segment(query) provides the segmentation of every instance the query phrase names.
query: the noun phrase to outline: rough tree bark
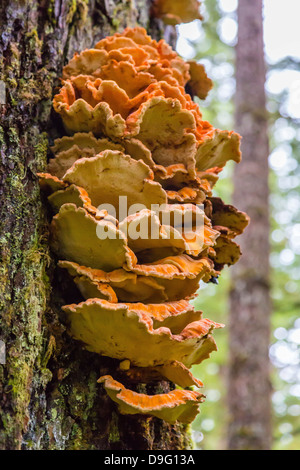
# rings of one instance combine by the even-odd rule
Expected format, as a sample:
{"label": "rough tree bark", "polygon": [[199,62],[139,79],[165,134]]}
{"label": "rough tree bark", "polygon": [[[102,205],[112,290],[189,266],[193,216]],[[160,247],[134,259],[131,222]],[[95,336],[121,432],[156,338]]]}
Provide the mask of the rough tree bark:
{"label": "rough tree bark", "polygon": [[238,8],[238,23],[239,27],[236,62],[236,129],[242,136],[242,146],[243,162],[235,168],[233,202],[250,216],[251,222],[240,240],[243,257],[232,270],[232,288],[230,298],[230,358],[228,392],[230,417],[228,445],[230,449],[270,449],[271,437],[269,362],[268,351],[270,331],[269,251],[268,170],[268,137],[266,103],[264,86],[265,80],[265,68],[263,42],[262,0],[240,0]]}
{"label": "rough tree bark", "polygon": [[[51,102],[55,87],[59,84],[62,67],[74,53],[90,47],[101,38],[127,26],[143,25],[157,38],[162,34],[161,25],[149,20],[150,0],[0,0],[1,34],[0,42],[1,56],[1,79],[6,85],[6,103],[1,105],[0,216],[1,231],[0,306],[0,338],[6,344],[6,364],[0,365],[0,449],[57,449],[61,450],[104,449],[182,449],[188,447],[188,438],[182,427],[169,425],[155,418],[120,416],[97,382],[97,377],[114,371],[117,362],[87,352],[69,338],[61,321],[60,305],[73,299],[67,299],[65,280],[60,278],[48,248],[48,216],[46,206],[41,199],[36,172],[45,170],[49,141],[62,132],[56,117],[51,112]],[[160,390],[168,390],[171,384],[164,382],[159,384]]]}

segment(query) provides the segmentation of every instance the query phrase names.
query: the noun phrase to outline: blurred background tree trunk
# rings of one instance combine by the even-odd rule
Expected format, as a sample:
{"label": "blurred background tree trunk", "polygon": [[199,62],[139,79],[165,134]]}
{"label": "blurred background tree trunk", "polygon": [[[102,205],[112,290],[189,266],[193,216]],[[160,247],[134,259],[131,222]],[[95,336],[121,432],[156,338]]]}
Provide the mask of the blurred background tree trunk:
{"label": "blurred background tree trunk", "polygon": [[228,433],[228,449],[269,449],[271,445],[271,390],[269,372],[270,313],[271,309],[269,278],[269,220],[268,157],[269,153],[268,134],[268,123],[265,93],[265,68],[263,42],[262,0],[239,0],[238,9],[238,41],[236,49],[236,121],[235,130],[242,135],[242,163],[235,167],[233,204],[248,213],[252,221],[239,241],[243,254],[239,262],[232,269],[232,287],[230,295],[230,336],[229,340],[230,354],[228,393],[230,419]]}
{"label": "blurred background tree trunk", "polygon": [[[99,357],[84,350],[69,338],[59,318],[61,305],[70,299],[64,298],[64,279],[60,279],[48,249],[48,217],[46,206],[41,199],[36,172],[45,170],[49,142],[61,132],[56,117],[51,114],[52,98],[64,64],[74,53],[90,47],[103,37],[137,24],[146,27],[157,39],[163,32],[161,25],[149,20],[150,0],[139,0],[127,2],[120,0],[1,0],[0,5],[1,31],[0,45],[1,65],[1,80],[6,90],[6,101],[0,104],[1,119],[0,202],[1,245],[0,250],[0,339],[6,345],[6,364],[0,364],[0,449],[108,449],[182,449],[188,446],[187,436],[181,426],[171,426],[157,419],[138,416],[120,416],[113,403],[97,384],[97,377],[114,370],[117,365],[116,361]],[[159,383],[160,391],[169,389],[170,383]]]}

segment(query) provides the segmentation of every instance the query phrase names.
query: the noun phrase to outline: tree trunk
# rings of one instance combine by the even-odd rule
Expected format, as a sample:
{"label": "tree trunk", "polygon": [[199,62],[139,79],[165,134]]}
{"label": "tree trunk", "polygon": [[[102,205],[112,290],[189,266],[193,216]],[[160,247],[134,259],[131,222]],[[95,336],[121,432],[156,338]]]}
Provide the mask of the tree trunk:
{"label": "tree trunk", "polygon": [[[48,135],[52,139],[61,132],[57,119],[51,112],[54,89],[59,83],[62,67],[74,53],[90,47],[102,38],[128,26],[143,25],[157,38],[162,32],[160,23],[149,22],[150,0],[29,0],[0,0],[2,27],[0,43],[2,61],[0,78],[6,89],[6,103],[0,104],[1,117],[0,208],[1,237],[0,300],[1,311],[0,326],[0,339],[6,346],[6,363],[0,366],[0,449],[57,449],[62,450],[111,449],[185,449],[189,443],[182,426],[172,426],[155,418],[119,415],[116,408],[97,383],[97,378],[106,373],[113,373],[117,361],[102,358],[86,351],[69,338],[60,319],[60,306],[69,299],[65,298],[65,280],[59,277],[48,248],[48,217],[46,205],[41,198],[36,172],[45,170],[48,150]],[[170,383],[159,383],[160,390],[169,390]]]}
{"label": "tree trunk", "polygon": [[268,353],[270,330],[269,247],[268,170],[268,135],[264,85],[265,81],[265,67],[263,45],[262,0],[240,0],[238,10],[238,23],[239,27],[236,62],[236,129],[242,136],[242,163],[236,167],[234,177],[234,189],[233,203],[246,212],[251,218],[250,225],[241,238],[240,242],[243,255],[232,271],[232,288],[230,298],[230,357],[228,394],[230,415],[229,432],[229,449],[269,449],[271,444],[270,405],[269,357]]}

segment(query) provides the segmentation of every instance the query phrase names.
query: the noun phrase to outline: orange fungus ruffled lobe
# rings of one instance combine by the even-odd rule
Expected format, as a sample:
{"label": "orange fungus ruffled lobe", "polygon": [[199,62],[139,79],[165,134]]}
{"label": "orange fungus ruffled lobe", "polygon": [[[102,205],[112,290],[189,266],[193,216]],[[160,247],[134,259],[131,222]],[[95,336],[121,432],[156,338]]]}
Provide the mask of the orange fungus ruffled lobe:
{"label": "orange fungus ruffled lobe", "polygon": [[[204,398],[202,394],[186,387],[201,387],[202,383],[189,370],[193,364],[199,364],[217,349],[212,332],[224,326],[204,317],[188,302],[196,296],[201,281],[215,281],[224,266],[234,264],[242,253],[234,238],[242,233],[249,222],[248,216],[212,194],[220,173],[229,160],[240,162],[240,136],[232,131],[215,129],[211,123],[204,121],[199,107],[188,92],[204,100],[212,85],[202,65],[186,62],[163,40],[157,41],[151,38],[143,28],[136,27],[100,40],[93,48],[77,53],[64,68],[62,85],[53,102],[54,109],[60,116],[67,134],[55,140],[46,172],[39,174],[41,188],[46,194],[53,213],[50,242],[62,273],[73,280],[82,301],[63,306],[69,333],[89,351],[120,360],[120,366],[112,374],[101,377],[99,381],[122,413],[152,415],[172,423],[178,421],[189,423],[194,419]],[[199,2],[195,0],[186,2],[158,0],[154,4],[156,14],[169,24],[200,18]],[[139,394],[118,380],[129,383],[158,381],[163,378],[172,381],[183,389],[157,395]],[[126,212],[123,204],[126,198]]]}

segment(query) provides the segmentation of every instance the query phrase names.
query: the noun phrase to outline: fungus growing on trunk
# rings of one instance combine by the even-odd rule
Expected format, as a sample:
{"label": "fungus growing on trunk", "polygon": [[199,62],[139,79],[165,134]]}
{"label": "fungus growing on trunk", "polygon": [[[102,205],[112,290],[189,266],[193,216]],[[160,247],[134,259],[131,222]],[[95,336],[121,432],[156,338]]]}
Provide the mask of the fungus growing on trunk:
{"label": "fungus growing on trunk", "polygon": [[[203,359],[203,349],[206,355],[207,339],[214,328],[219,328],[223,326],[207,319],[202,319],[189,323],[189,317],[188,313],[193,312],[193,308],[185,301],[172,302],[159,304],[123,303],[110,303],[106,300],[91,298],[79,304],[66,305],[62,308],[66,314],[72,336],[83,343],[88,350],[106,356],[112,357],[122,361],[128,359],[134,366],[145,367],[160,365],[176,360],[188,367],[192,365],[201,363]],[[165,325],[165,320],[171,318],[172,330]],[[184,328],[180,331],[182,324],[181,315],[184,315]]]}
{"label": "fungus growing on trunk", "polygon": [[194,61],[187,61],[190,67],[189,72],[191,77],[187,84],[189,91],[194,95],[203,100],[206,98],[209,92],[213,88],[213,83],[211,79],[206,75],[205,67],[201,64]]}
{"label": "fungus growing on trunk", "polygon": [[182,23],[187,23],[197,19],[203,19],[200,13],[200,7],[201,3],[197,0],[188,0],[184,1],[180,0],[154,0],[154,14],[163,20],[165,24],[175,25]]}
{"label": "fungus growing on trunk", "polygon": [[[219,173],[229,160],[240,162],[239,135],[233,132],[219,130],[203,120],[199,107],[185,91],[185,84],[202,99],[212,86],[202,66],[184,62],[164,40],[156,42],[141,28],[127,28],[122,34],[118,33],[102,40],[92,49],[76,54],[64,68],[62,85],[53,102],[55,111],[60,115],[67,134],[55,140],[46,173],[39,173],[41,189],[45,192],[54,214],[51,224],[51,247],[63,272],[72,278],[82,299],[81,303],[62,306],[69,333],[90,351],[119,360],[121,366],[111,374],[124,377],[126,384],[147,383],[167,378],[182,388],[202,386],[202,382],[190,373],[192,364],[199,364],[218,348],[211,333],[224,325],[202,318],[202,312],[196,311],[188,301],[196,295],[200,282],[214,281],[224,266],[235,263],[240,255],[240,248],[233,239],[242,233],[249,221],[246,215],[212,195]],[[122,413],[152,415],[173,423],[177,420],[188,423],[193,420],[204,397],[199,391],[177,390],[160,395],[150,396],[131,391],[108,375],[99,379]],[[166,22],[188,21],[199,14],[197,1],[191,1],[182,9],[182,2],[156,1],[156,10]]]}
{"label": "fungus growing on trunk", "polygon": [[152,396],[138,393],[125,388],[125,386],[113,379],[110,375],[99,378],[98,382],[104,384],[105,389],[112,400],[117,403],[121,414],[150,414],[173,424],[177,421],[179,422],[188,423],[192,422],[198,413],[199,404],[204,401],[204,395],[198,391],[184,390],[174,390],[165,394],[153,395]]}

